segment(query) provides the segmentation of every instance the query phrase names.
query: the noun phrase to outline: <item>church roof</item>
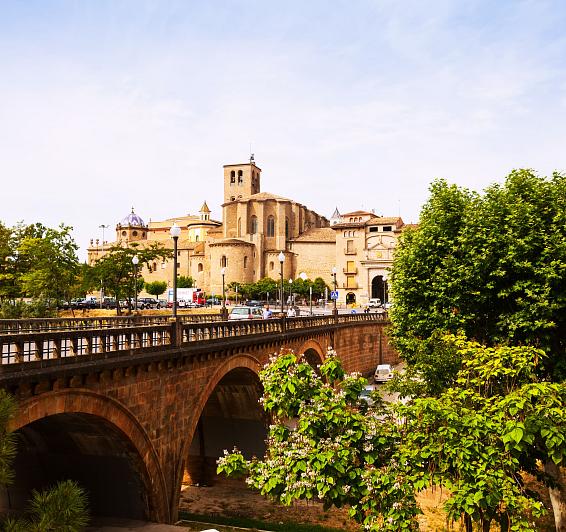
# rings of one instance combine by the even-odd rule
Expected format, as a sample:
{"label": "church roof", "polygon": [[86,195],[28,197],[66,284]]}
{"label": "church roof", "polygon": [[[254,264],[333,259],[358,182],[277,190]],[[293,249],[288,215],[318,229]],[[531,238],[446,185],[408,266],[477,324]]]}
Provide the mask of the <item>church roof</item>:
{"label": "church roof", "polygon": [[120,225],[124,227],[145,227],[146,225],[142,218],[134,212],[133,206],[130,214],[129,214],[121,220]]}
{"label": "church roof", "polygon": [[294,242],[336,242],[336,235],[334,231],[331,227],[325,227],[323,228],[312,228],[308,229],[300,235],[292,240]]}
{"label": "church roof", "polygon": [[209,213],[211,212],[205,200],[199,212],[202,213]]}
{"label": "church roof", "polygon": [[332,219],[340,218],[341,216],[339,212],[337,207],[336,206],[335,210],[332,215],[331,218]]}
{"label": "church roof", "polygon": [[270,193],[266,192],[259,192],[261,193],[254,194],[245,199],[249,199],[258,200],[271,200],[292,201],[295,203],[294,201],[287,198]]}
{"label": "church roof", "polygon": [[357,211],[349,212],[339,216],[345,217],[352,216],[376,216],[374,213],[366,211],[359,210]]}
{"label": "church roof", "polygon": [[233,238],[226,238],[224,239],[218,239],[213,242],[208,243],[211,246],[234,245],[254,246],[254,244],[250,242],[244,240]]}

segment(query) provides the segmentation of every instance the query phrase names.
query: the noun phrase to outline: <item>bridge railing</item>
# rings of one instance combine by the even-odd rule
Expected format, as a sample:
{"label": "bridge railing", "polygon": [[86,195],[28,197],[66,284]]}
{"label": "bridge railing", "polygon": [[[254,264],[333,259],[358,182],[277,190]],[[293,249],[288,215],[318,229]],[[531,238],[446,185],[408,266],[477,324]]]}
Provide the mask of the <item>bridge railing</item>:
{"label": "bridge railing", "polygon": [[[6,319],[0,319],[0,335],[18,333],[50,331],[58,331],[90,329],[98,329],[122,327],[133,327],[168,324],[171,319],[171,315],[131,315],[127,316],[89,317],[61,318]],[[179,315],[178,319],[182,322],[207,322],[220,321],[223,317],[219,314],[205,313],[207,314],[189,314]]]}
{"label": "bridge railing", "polygon": [[131,351],[139,352],[147,349],[159,347],[180,347],[191,343],[253,335],[274,335],[293,330],[326,327],[331,325],[384,320],[383,315],[371,314],[357,314],[353,315],[323,316],[311,316],[262,320],[193,322],[181,317],[176,321],[169,318],[152,321],[143,319],[135,323],[126,322],[126,325],[116,326],[116,321],[112,322],[114,326],[102,326],[97,329],[92,325],[86,328],[70,328],[62,330],[48,330],[0,334],[0,364],[4,366],[42,360],[75,357],[86,355],[104,355],[108,353]]}

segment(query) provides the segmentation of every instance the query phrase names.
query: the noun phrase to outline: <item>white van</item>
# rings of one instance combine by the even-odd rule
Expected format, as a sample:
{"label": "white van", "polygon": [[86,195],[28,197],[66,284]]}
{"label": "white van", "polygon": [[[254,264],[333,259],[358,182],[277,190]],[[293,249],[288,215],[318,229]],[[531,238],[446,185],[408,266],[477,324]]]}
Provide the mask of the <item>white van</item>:
{"label": "white van", "polygon": [[381,300],[378,298],[370,298],[368,303],[368,307],[371,308],[376,308],[381,307]]}

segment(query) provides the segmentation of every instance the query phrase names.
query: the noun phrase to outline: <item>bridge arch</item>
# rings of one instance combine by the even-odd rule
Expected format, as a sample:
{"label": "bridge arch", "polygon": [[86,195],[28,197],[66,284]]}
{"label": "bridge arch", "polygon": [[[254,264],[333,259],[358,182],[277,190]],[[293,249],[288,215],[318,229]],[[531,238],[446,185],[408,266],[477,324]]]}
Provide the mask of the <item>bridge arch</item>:
{"label": "bridge arch", "polygon": [[326,351],[318,341],[311,339],[309,339],[301,345],[300,349],[297,354],[304,354],[306,361],[315,369],[324,362],[325,356],[325,351]]}
{"label": "bridge arch", "polygon": [[[15,461],[16,476],[15,491],[25,501],[30,488],[41,488],[63,478],[75,479],[87,489],[92,514],[147,519],[163,522],[170,522],[170,506],[167,498],[168,490],[158,457],[148,435],[132,413],[123,405],[114,399],[86,389],[69,389],[42,394],[23,401],[19,406],[17,414],[9,427],[18,434],[21,451]],[[28,469],[23,477],[29,484],[18,486],[18,469]],[[39,461],[48,465],[41,470],[29,471]],[[39,481],[43,486],[30,485]],[[62,466],[63,471],[56,468]]]}
{"label": "bridge arch", "polygon": [[[259,403],[262,391],[259,375],[262,365],[258,359],[249,354],[238,354],[228,359],[215,369],[201,393],[193,411],[181,452],[181,459],[177,477],[177,493],[180,493],[183,478],[191,483],[206,484],[212,482],[215,476],[215,459],[222,454],[223,449],[232,449],[235,444],[245,453],[246,449],[241,446],[253,447],[264,453],[264,443],[267,433],[267,425],[265,415]],[[232,424],[238,424],[238,430],[233,430]],[[242,441],[242,435],[247,435],[247,441]]]}

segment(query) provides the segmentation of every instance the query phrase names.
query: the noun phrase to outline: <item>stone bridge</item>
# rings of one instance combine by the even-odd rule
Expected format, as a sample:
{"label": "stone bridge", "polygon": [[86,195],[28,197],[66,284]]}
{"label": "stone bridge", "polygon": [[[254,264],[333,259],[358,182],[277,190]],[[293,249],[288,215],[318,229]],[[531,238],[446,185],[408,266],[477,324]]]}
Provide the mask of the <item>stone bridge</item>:
{"label": "stone bridge", "polygon": [[17,397],[18,411],[10,426],[18,436],[19,452],[15,462],[16,482],[0,494],[3,510],[23,508],[32,488],[40,489],[62,479],[73,478],[88,490],[92,514],[171,522],[177,519],[181,482],[212,482],[215,459],[225,450],[236,446],[249,456],[263,454],[267,420],[257,401],[262,393],[258,373],[271,354],[287,348],[304,354],[313,366],[321,363],[329,346],[335,348],[347,370],[370,374],[379,362],[396,362],[396,355],[388,344],[384,330],[388,322],[379,314],[335,315],[232,322],[220,321],[218,315],[198,318],[136,317],[132,318],[22,321],[0,320],[0,386]]}

